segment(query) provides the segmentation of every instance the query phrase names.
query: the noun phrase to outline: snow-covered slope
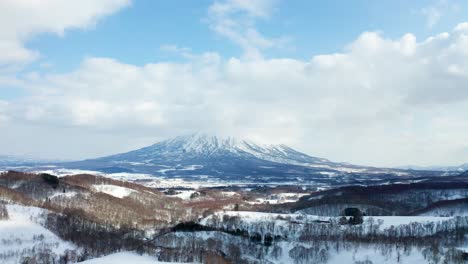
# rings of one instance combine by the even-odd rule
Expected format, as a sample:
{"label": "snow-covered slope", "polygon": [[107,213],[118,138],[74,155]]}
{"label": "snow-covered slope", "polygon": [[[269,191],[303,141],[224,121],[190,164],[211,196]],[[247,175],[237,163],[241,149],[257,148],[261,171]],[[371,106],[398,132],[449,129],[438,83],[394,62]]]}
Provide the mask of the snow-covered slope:
{"label": "snow-covered slope", "polygon": [[390,177],[410,176],[426,176],[424,172],[409,172],[404,170],[368,167],[330,161],[326,159],[307,155],[282,144],[274,145],[258,144],[252,141],[230,137],[223,138],[200,133],[187,136],[181,136],[166,140],[147,147],[132,151],[100,158],[68,163],[56,164],[60,166],[75,169],[95,170],[105,173],[141,173],[167,177],[178,176],[188,178],[208,177],[231,181],[240,180],[254,182],[276,183],[311,182],[335,183],[342,184],[360,183],[361,178],[376,184]]}
{"label": "snow-covered slope", "polygon": [[[355,226],[338,224],[340,217],[324,217],[295,214],[283,214],[240,211],[223,211],[215,214],[201,220],[200,224],[239,233],[253,234],[260,240],[265,242],[267,238],[275,237],[288,239],[278,239],[276,244],[270,245],[264,258],[273,263],[317,263],[328,264],[351,263],[432,263],[428,256],[429,249],[410,246],[411,250],[402,251],[400,247],[385,243],[380,244],[375,242],[359,243],[333,242],[329,240],[321,241],[320,237],[326,236],[330,238],[338,234],[350,235],[356,239],[360,236],[366,237],[375,234],[386,236],[390,234],[398,234],[399,239],[413,236],[417,230],[419,236],[430,236],[441,230],[449,230],[464,221],[449,217],[423,217],[419,216],[381,217],[365,217],[362,225]],[[233,237],[222,238],[214,232],[207,232],[199,235],[206,239],[210,237],[241,245],[243,243],[241,239]],[[244,249],[244,253],[255,247],[250,243]],[[448,260],[446,263],[455,263]]]}
{"label": "snow-covered slope", "polygon": [[168,263],[166,262],[160,262],[156,259],[152,257],[148,256],[142,256],[137,254],[133,252],[118,252],[120,253],[116,253],[102,257],[91,259],[80,263],[87,264],[128,264],[132,263],[145,264],[151,264]]}
{"label": "snow-covered slope", "polygon": [[99,184],[101,185],[94,185],[93,188],[98,192],[100,192],[105,193],[118,198],[123,198],[137,191],[131,189],[119,186],[103,184]]}
{"label": "snow-covered slope", "polygon": [[0,257],[1,255],[0,263],[20,263],[23,258],[49,252],[48,255],[55,259],[64,254],[66,250],[75,250],[76,246],[68,242],[62,240],[40,224],[45,220],[41,214],[46,210],[35,207],[29,207],[17,205],[7,205],[9,220],[0,220]]}
{"label": "snow-covered slope", "polygon": [[103,159],[115,159],[124,162],[139,162],[142,164],[154,163],[154,161],[159,161],[161,157],[170,157],[176,160],[183,160],[189,158],[195,158],[199,159],[214,158],[221,156],[239,157],[248,158],[257,158],[261,160],[269,161],[287,164],[300,164],[331,163],[325,159],[312,157],[297,151],[285,145],[272,145],[258,144],[252,141],[230,137],[225,138],[198,133],[187,136],[181,136],[166,140],[144,148],[126,153],[111,156]]}
{"label": "snow-covered slope", "polygon": [[466,204],[455,204],[453,205],[449,205],[441,207],[435,207],[420,214],[422,216],[468,216],[468,205]]}
{"label": "snow-covered slope", "polygon": [[[310,223],[318,220],[323,221],[330,221],[337,223],[340,217],[329,217],[298,214],[286,214],[240,211],[225,211],[223,212],[218,212],[201,220],[201,224],[209,226],[221,227],[225,229],[233,228],[239,228],[243,230],[247,230],[251,233],[256,233],[265,234],[269,232],[275,235],[299,238],[303,231],[299,225]],[[363,228],[364,232],[370,232],[369,226],[377,227],[375,230],[383,233],[392,227],[399,227],[413,223],[428,224],[426,223],[441,224],[445,221],[453,220],[453,217],[416,216],[374,216],[370,217],[364,217],[364,221]],[[235,227],[225,224],[219,223],[219,220],[226,216],[231,217],[237,217],[237,222]],[[291,228],[291,223],[294,223],[295,227]],[[353,228],[352,226],[346,228]]]}

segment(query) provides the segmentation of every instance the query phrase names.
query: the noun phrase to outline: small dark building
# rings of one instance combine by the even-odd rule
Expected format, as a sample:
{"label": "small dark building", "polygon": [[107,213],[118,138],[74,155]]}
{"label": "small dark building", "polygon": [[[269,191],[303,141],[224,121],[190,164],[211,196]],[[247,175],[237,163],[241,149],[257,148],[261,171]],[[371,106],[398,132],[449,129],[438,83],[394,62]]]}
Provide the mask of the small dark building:
{"label": "small dark building", "polygon": [[462,258],[464,261],[468,261],[468,250],[467,252],[463,252],[462,254]]}
{"label": "small dark building", "polygon": [[352,225],[362,224],[363,222],[363,213],[357,208],[345,208],[344,211],[344,216],[349,217],[350,217],[348,223]]}
{"label": "small dark building", "polygon": [[355,208],[345,208],[344,211],[344,216],[354,216],[359,214],[363,215],[362,214],[360,210],[361,209]]}
{"label": "small dark building", "polygon": [[59,178],[57,176],[45,173],[40,174],[40,175],[45,182],[53,187],[54,189],[58,187],[59,183]]}

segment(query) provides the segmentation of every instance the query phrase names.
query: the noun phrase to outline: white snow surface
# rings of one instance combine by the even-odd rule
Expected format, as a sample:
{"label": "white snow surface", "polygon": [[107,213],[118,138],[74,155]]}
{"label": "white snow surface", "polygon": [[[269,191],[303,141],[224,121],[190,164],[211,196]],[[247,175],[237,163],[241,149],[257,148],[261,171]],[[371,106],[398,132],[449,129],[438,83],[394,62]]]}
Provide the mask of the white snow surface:
{"label": "white snow surface", "polygon": [[102,257],[91,259],[80,263],[87,264],[148,264],[169,263],[167,262],[163,262],[157,261],[157,259],[150,256],[144,255],[139,255],[133,252],[126,251],[128,252],[121,252],[112,254]]}
{"label": "white snow surface", "polygon": [[252,204],[279,204],[295,202],[299,200],[302,196],[305,196],[309,194],[307,193],[280,193],[272,195],[271,195],[266,198],[258,198],[253,202],[249,202]]}
{"label": "white snow surface", "polygon": [[179,167],[172,167],[164,169],[157,170],[159,171],[157,172],[165,173],[169,171],[191,171],[198,170],[203,168],[203,165],[187,165],[189,166]]}
{"label": "white snow surface", "polygon": [[[214,213],[221,218],[225,215],[232,216],[238,216],[245,223],[249,225],[260,222],[269,222],[273,221],[277,224],[286,226],[290,224],[282,219],[302,219],[297,222],[308,222],[318,220],[327,220],[329,217],[318,216],[301,214],[290,214],[270,213],[247,211],[226,211],[224,212],[218,212]],[[202,219],[201,223],[206,225],[213,216],[209,216],[206,218]]]}
{"label": "white snow surface", "polygon": [[[220,137],[202,133],[196,133],[191,135],[178,137],[164,141],[166,144],[178,144],[182,143],[182,147],[185,153],[207,154],[219,152],[228,152],[240,155],[248,154],[260,159],[276,162],[290,164],[303,165],[307,163],[297,161],[290,154],[295,151],[285,145],[259,144],[247,139],[240,139],[232,137]],[[315,162],[324,163],[330,162],[328,160],[324,159],[315,158]]]}
{"label": "white snow surface", "polygon": [[64,193],[60,192],[58,192],[49,197],[50,199],[59,198],[72,198],[74,197],[79,193],[75,192],[68,192]]}
{"label": "white snow surface", "polygon": [[388,264],[392,264],[396,263],[401,264],[425,264],[429,261],[425,259],[421,252],[416,250],[412,250],[409,255],[402,255],[400,259],[397,263],[397,257],[395,253],[390,253],[390,256],[385,256],[377,252],[378,250],[374,247],[362,247],[357,250],[344,250],[337,253],[331,254],[327,264],[359,263],[359,261],[363,263],[368,260],[373,262],[369,263]]}
{"label": "white snow surface", "polygon": [[210,179],[205,179],[208,177],[205,175],[200,175],[198,176],[200,180],[187,180],[180,178],[169,178],[158,176],[154,176],[149,174],[131,173],[112,173],[110,174],[102,174],[102,176],[113,179],[124,181],[135,182],[142,185],[149,187],[158,188],[183,188],[196,189],[202,187],[210,187],[225,186],[226,184],[221,183],[217,181]]}
{"label": "white snow surface", "polygon": [[107,185],[104,184],[100,185],[93,185],[93,187],[96,191],[108,194],[115,197],[119,198],[123,198],[130,195],[132,193],[136,192],[136,191],[131,189],[119,186],[113,185]]}
{"label": "white snow surface", "polygon": [[[227,211],[221,212],[214,213],[221,218],[225,215],[232,216],[239,216],[245,227],[253,226],[253,224],[258,223],[275,222],[275,225],[286,227],[290,225],[289,221],[293,221],[297,223],[305,223],[318,220],[325,221],[333,219],[337,220],[341,217],[334,217],[320,216],[301,214],[288,214],[268,213],[244,211]],[[372,219],[379,225],[379,230],[382,231],[394,226],[395,227],[409,224],[414,222],[423,223],[438,223],[452,219],[453,217],[418,216],[417,216],[371,216],[363,218],[366,224]],[[206,218],[202,219],[201,223],[206,225],[210,221],[213,216],[209,216]]]}
{"label": "white snow surface", "polygon": [[[353,248],[347,249],[343,248],[339,251],[335,251],[332,247],[329,251],[328,258],[325,264],[341,264],[366,263],[365,260],[370,260],[374,264],[427,264],[428,262],[418,249],[412,249],[407,255],[401,254],[399,262],[397,260],[398,256],[395,250],[390,252],[386,255],[383,255],[375,245],[365,245],[358,248]],[[269,256],[268,260],[274,263],[281,264],[292,263],[296,263],[288,253],[296,245],[302,243],[280,242],[277,244],[283,249],[280,258],[276,259]],[[302,245],[307,248],[308,246],[306,242]],[[308,263],[306,262],[298,262],[301,263]]]}
{"label": "white snow surface", "polygon": [[380,227],[382,229],[386,229],[391,227],[392,226],[406,225],[414,222],[423,223],[428,223],[433,222],[435,223],[445,221],[452,219],[452,217],[448,217],[426,216],[374,216],[370,217],[364,217],[364,220],[371,218],[378,221],[380,220],[384,221]]}
{"label": "white snow surface", "polygon": [[57,176],[57,177],[61,177],[69,175],[83,174],[102,175],[104,174],[102,173],[97,171],[89,170],[73,169],[59,168],[50,168],[52,169],[42,170],[36,170],[33,172],[38,173],[45,173]]}
{"label": "white snow surface", "polygon": [[227,197],[238,196],[240,195],[236,192],[230,191],[224,191],[219,193],[224,197]]}
{"label": "white snow surface", "polygon": [[462,205],[454,205],[442,207],[437,207],[425,212],[419,215],[424,216],[468,216],[468,206],[466,205],[460,204]]}
{"label": "white snow surface", "polygon": [[191,190],[181,190],[183,191],[178,191],[179,193],[175,195],[172,196],[180,198],[184,200],[190,200],[190,196],[197,191]]}
{"label": "white snow surface", "polygon": [[34,248],[36,251],[45,248],[50,248],[54,254],[60,255],[64,253],[66,249],[71,250],[78,248],[73,244],[62,240],[50,231],[42,226],[44,219],[41,214],[47,211],[41,208],[16,205],[6,205],[9,216],[9,220],[0,220],[0,255],[4,255],[9,256],[5,259],[2,259],[2,264],[19,263],[21,256],[20,254],[12,254],[16,252],[18,253],[30,251]]}
{"label": "white snow surface", "polygon": [[[331,218],[336,218],[338,217],[317,216],[313,215],[299,214],[291,214],[269,213],[262,212],[240,211],[227,211],[223,212],[219,212],[216,214],[234,216],[239,216],[242,220],[247,221],[276,221],[279,217],[295,218],[300,217],[304,219],[305,221],[310,220],[325,220]],[[366,220],[372,218],[377,221],[382,219],[383,223],[381,227],[386,228],[391,226],[395,226],[409,224],[413,222],[418,222],[422,223],[435,222],[446,221],[451,219],[454,217],[446,217],[424,216],[368,216],[363,218]]]}
{"label": "white snow surface", "polygon": [[458,249],[464,252],[468,253],[468,246],[464,247],[459,247]]}

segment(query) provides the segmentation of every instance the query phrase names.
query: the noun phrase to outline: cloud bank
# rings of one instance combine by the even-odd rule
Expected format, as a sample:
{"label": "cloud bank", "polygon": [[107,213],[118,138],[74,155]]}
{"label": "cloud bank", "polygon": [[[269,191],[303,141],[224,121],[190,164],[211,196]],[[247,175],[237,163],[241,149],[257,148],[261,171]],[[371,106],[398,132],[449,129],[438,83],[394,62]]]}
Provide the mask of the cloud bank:
{"label": "cloud bank", "polygon": [[130,0],[102,0],[98,1],[92,0],[68,1],[58,0],[2,0],[0,3],[0,65],[0,69],[7,67],[16,67],[24,65],[37,59],[40,55],[39,51],[31,50],[25,47],[25,42],[31,38],[42,33],[50,33],[60,35],[64,35],[66,30],[75,29],[85,29],[94,26],[97,21],[103,17],[109,15],[130,4]]}
{"label": "cloud bank", "polygon": [[387,39],[379,33],[365,31],[339,53],[318,55],[306,61],[286,58],[246,60],[237,58],[223,58],[217,53],[200,54],[183,63],[153,63],[140,66],[126,64],[110,58],[86,58],[74,72],[56,75],[33,75],[23,81],[22,85],[31,94],[23,99],[0,104],[0,120],[60,129],[66,127],[107,134],[118,133],[149,139],[187,133],[198,130],[246,137],[265,142],[281,142],[293,145],[313,155],[363,164],[400,165],[409,162],[419,164],[437,164],[459,162],[468,160],[468,115],[468,27],[466,23],[457,26],[452,30],[417,42],[415,35],[407,34],[398,39]]}
{"label": "cloud bank", "polygon": [[[262,50],[276,44],[275,39],[264,36],[255,29],[255,20],[268,18],[274,10],[271,1],[257,1],[230,0],[215,3],[208,9],[209,26],[218,34],[232,40],[242,48],[243,56],[226,58],[215,52],[192,54],[190,49],[167,45],[161,49],[183,53],[184,62],[156,62],[143,65],[127,64],[113,58],[87,57],[74,71],[61,74],[36,73],[32,72],[19,79],[0,77],[0,83],[22,88],[26,95],[20,98],[0,101],[0,144],[5,154],[30,154],[47,158],[84,158],[119,152],[146,145],[165,138],[197,131],[248,138],[265,143],[286,143],[312,155],[338,161],[385,166],[413,164],[418,165],[451,164],[463,163],[468,160],[468,41],[468,23],[461,23],[451,30],[420,41],[410,32],[397,39],[390,39],[378,32],[364,32],[337,53],[318,55],[306,60],[286,58],[263,58]],[[9,67],[30,62],[39,53],[25,48],[24,43],[34,35],[47,32],[59,35],[72,28],[87,28],[95,24],[98,19],[128,5],[126,0],[80,1],[79,8],[51,0],[30,10],[21,5],[22,1],[3,1],[1,10],[9,10],[13,15],[8,18],[1,16],[4,21],[15,21],[12,28],[0,28],[5,34],[0,40],[0,45],[11,45],[11,49],[0,49],[0,64]],[[50,12],[54,7],[69,11],[51,17]],[[37,23],[25,22],[18,18],[32,16]]]}

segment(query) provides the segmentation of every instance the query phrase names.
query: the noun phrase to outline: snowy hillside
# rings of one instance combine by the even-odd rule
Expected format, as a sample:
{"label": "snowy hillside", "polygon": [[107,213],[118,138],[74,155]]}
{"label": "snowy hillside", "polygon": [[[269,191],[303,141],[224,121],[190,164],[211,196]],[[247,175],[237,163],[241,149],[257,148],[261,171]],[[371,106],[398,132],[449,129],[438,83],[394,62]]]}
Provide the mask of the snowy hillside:
{"label": "snowy hillside", "polygon": [[0,220],[0,263],[9,263],[13,264],[20,263],[29,257],[34,257],[41,256],[45,262],[48,259],[52,261],[67,253],[67,251],[76,250],[76,246],[71,243],[63,241],[50,231],[42,226],[44,219],[45,210],[35,207],[29,207],[17,205],[6,205],[9,219],[5,220]]}
{"label": "snowy hillside", "polygon": [[169,263],[167,262],[159,262],[156,258],[148,256],[142,256],[137,254],[133,252],[121,252],[119,253],[112,254],[102,257],[96,258],[82,262],[80,263],[85,264],[127,264],[131,263],[146,264],[158,264]]}
{"label": "snowy hillside", "polygon": [[[273,263],[319,263],[323,264],[348,263],[462,263],[463,252],[458,249],[465,246],[468,217],[459,215],[457,210],[447,217],[438,217],[435,210],[465,209],[467,183],[428,182],[424,183],[342,187],[309,193],[300,186],[286,186],[249,188],[229,187],[201,188],[194,189],[180,188],[157,190],[148,186],[87,174],[70,175],[58,177],[48,174],[38,174],[10,171],[0,174],[0,263],[74,263],[78,261],[93,264],[146,263],[243,263],[250,264]],[[317,215],[298,213],[297,209],[310,207],[315,204],[341,207],[336,214],[325,208]],[[370,205],[382,207],[380,211],[366,210],[365,201]],[[353,210],[352,216],[341,216],[347,207]],[[410,212],[430,213],[411,216]],[[391,214],[372,214],[387,211]]]}
{"label": "snowy hillside", "polygon": [[[212,226],[225,230],[234,229],[246,230],[250,233],[257,233],[264,236],[268,234],[283,237],[298,239],[307,231],[306,226],[322,222],[330,222],[331,225],[338,223],[340,217],[328,217],[298,214],[282,214],[253,212],[231,211],[227,211],[214,214],[200,221],[203,225]],[[453,217],[415,216],[375,216],[371,217],[364,217],[363,225],[359,227],[362,234],[375,232],[383,234],[388,233],[390,228],[398,230],[399,229],[404,230],[406,226],[413,224],[419,224],[423,226],[429,224],[442,226],[445,222],[454,221]],[[354,231],[352,227],[345,228],[341,227],[340,232]],[[423,235],[428,235],[435,231],[431,230]],[[220,221],[220,219],[231,219],[227,221]],[[399,236],[405,236],[403,231]],[[290,227],[292,222],[295,227]]]}
{"label": "snowy hillside", "polygon": [[188,158],[195,158],[199,159],[214,158],[221,156],[226,156],[247,158],[257,158],[261,160],[287,164],[303,165],[312,164],[331,164],[331,162],[325,159],[312,157],[297,151],[285,145],[272,145],[258,144],[250,140],[239,139],[232,137],[225,138],[199,133],[186,136],[181,136],[166,140],[144,148],[126,153],[111,156],[103,159],[111,159],[130,162],[137,160],[143,164],[150,164],[162,157],[169,156],[175,160],[183,160]]}

